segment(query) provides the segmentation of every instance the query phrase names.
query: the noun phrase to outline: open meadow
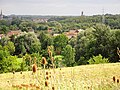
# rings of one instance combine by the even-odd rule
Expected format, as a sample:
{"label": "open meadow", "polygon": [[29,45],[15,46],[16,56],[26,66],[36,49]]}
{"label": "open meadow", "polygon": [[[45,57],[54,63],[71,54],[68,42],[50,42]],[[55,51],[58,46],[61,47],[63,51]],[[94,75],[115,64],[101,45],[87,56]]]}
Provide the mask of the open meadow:
{"label": "open meadow", "polygon": [[0,90],[119,90],[120,88],[119,82],[120,78],[120,63],[110,63],[106,64],[102,64],[88,65],[84,65],[80,66],[63,68],[53,69],[43,69],[39,70],[35,73],[32,73],[32,71],[18,72],[12,73],[8,73],[0,74]]}

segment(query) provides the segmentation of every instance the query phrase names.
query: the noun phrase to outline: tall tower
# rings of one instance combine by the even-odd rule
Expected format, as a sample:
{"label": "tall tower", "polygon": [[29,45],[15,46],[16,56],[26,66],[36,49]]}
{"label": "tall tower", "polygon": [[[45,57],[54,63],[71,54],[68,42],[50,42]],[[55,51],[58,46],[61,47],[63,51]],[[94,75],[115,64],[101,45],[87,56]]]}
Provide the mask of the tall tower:
{"label": "tall tower", "polygon": [[0,20],[4,19],[3,18],[2,9],[0,15]]}
{"label": "tall tower", "polygon": [[104,7],[102,10],[102,21],[103,25],[105,22],[105,18],[104,11]]}
{"label": "tall tower", "polygon": [[81,13],[81,16],[83,16],[83,10]]}

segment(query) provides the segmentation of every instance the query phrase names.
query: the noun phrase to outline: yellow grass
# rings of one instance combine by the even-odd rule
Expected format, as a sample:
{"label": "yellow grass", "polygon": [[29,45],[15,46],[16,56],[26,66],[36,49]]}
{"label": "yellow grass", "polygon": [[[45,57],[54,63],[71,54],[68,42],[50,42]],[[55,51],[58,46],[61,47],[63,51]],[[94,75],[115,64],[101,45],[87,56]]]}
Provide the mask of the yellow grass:
{"label": "yellow grass", "polygon": [[[108,63],[110,64],[105,64],[89,65],[85,65],[73,67],[63,68],[61,70],[59,69],[46,69],[45,71],[41,70],[37,71],[37,73],[36,74],[32,74],[32,71],[27,72],[23,72],[21,75],[20,72],[16,72],[15,74],[12,73],[0,74],[0,90],[36,90],[36,89],[41,90],[38,88],[43,88],[43,90],[52,90],[52,86],[53,88],[54,86],[55,90],[118,90],[120,89],[119,85],[120,87],[119,83],[115,82],[114,84],[113,80],[113,76],[115,76],[116,79],[120,79],[120,63]],[[48,83],[48,87],[45,86],[45,81],[49,82]],[[47,72],[50,74],[44,75],[46,74],[45,72]],[[47,79],[44,78],[47,77]],[[48,78],[49,76],[49,80]]]}

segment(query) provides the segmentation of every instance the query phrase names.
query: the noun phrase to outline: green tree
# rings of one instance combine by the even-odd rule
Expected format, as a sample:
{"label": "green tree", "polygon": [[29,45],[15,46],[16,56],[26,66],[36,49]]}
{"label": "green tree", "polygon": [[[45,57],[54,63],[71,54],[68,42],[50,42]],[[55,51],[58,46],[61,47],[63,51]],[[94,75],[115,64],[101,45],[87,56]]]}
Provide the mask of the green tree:
{"label": "green tree", "polygon": [[13,55],[15,51],[15,47],[13,42],[9,41],[8,41],[7,45],[6,45],[3,47],[6,51],[6,48],[8,52],[9,51],[11,55]]}
{"label": "green tree", "polygon": [[39,25],[37,28],[37,30],[48,30],[48,26],[46,25]]}
{"label": "green tree", "polygon": [[9,31],[9,27],[4,25],[1,25],[0,28],[0,33],[5,34]]}
{"label": "green tree", "polygon": [[0,73],[7,72],[15,71],[19,71],[20,69],[20,62],[18,61],[16,56],[7,56],[6,58],[4,57],[0,62],[1,68],[0,66],[1,70],[0,68]]}
{"label": "green tree", "polygon": [[36,35],[34,34],[36,33],[24,33],[22,34],[15,39],[15,43],[16,51],[15,49],[16,52],[14,53],[19,54],[25,54],[26,52],[29,53],[40,52],[41,48],[41,44],[38,39]]}
{"label": "green tree", "polygon": [[117,30],[111,30],[110,33],[111,34],[109,40],[109,58],[110,62],[118,62],[119,61],[119,57],[116,52],[117,52],[117,47],[119,47],[120,49],[120,38],[119,40],[120,36],[120,30],[119,29]]}
{"label": "green tree", "polygon": [[75,47],[77,38],[75,37],[71,38],[70,38],[68,42],[68,44],[69,44],[73,47]]}
{"label": "green tree", "polygon": [[7,72],[8,71],[7,68],[7,61],[5,60],[4,59],[8,57],[9,55],[10,57],[10,53],[8,51],[4,50],[0,50],[0,73]]}
{"label": "green tree", "polygon": [[8,37],[4,37],[0,39],[0,44],[3,46],[7,45],[7,44],[9,40],[9,38]]}
{"label": "green tree", "polygon": [[96,49],[94,55],[99,55],[100,54],[104,57],[108,57],[109,49],[110,49],[109,46],[110,30],[111,29],[107,26],[99,24],[97,24],[94,28],[95,30],[93,32],[94,37],[96,40],[95,47]]}
{"label": "green tree", "polygon": [[82,64],[87,64],[87,59],[88,61],[91,56],[92,58],[93,52],[94,54],[96,40],[93,35],[93,33],[94,29],[92,28],[90,28],[86,30],[79,33],[79,36],[78,34],[77,39],[75,47],[76,52],[75,61],[78,62],[76,63],[81,65]]}
{"label": "green tree", "polygon": [[53,45],[53,38],[52,37],[48,35],[43,32],[40,32],[39,36],[38,34],[38,38],[41,43],[41,49],[47,49],[48,46]]}
{"label": "green tree", "polygon": [[7,64],[7,68],[9,72],[12,71],[20,71],[21,66],[20,68],[20,66],[21,62],[19,61],[18,60],[16,56],[7,56],[9,57],[3,59],[5,59],[4,62],[5,60]]}
{"label": "green tree", "polygon": [[55,51],[59,54],[60,54],[64,47],[67,45],[68,41],[68,37],[66,35],[62,34],[59,35],[54,37],[54,43]]}
{"label": "green tree", "polygon": [[54,32],[58,33],[62,33],[62,24],[56,21],[51,21],[53,22],[49,22],[48,26],[49,24],[49,27],[54,27]]}
{"label": "green tree", "polygon": [[10,53],[8,51],[4,50],[0,50],[0,60],[3,60],[1,59],[8,57],[6,56],[10,56]]}
{"label": "green tree", "polygon": [[74,47],[73,49],[71,45],[67,45],[63,50],[64,62],[66,65],[67,66],[73,66],[75,62],[75,51]]}
{"label": "green tree", "polygon": [[22,22],[19,24],[20,29],[24,32],[24,31],[27,32],[28,32],[30,27],[29,26],[28,24],[30,23],[26,21]]}
{"label": "green tree", "polygon": [[10,30],[18,30],[18,28],[16,24],[14,25],[10,25]]}
{"label": "green tree", "polygon": [[17,18],[13,18],[12,23],[11,21],[11,25],[15,26],[16,27],[17,26],[18,27],[22,21],[21,20]]}
{"label": "green tree", "polygon": [[100,54],[104,57],[108,58],[110,49],[109,41],[110,35],[110,28],[106,26],[101,24],[98,24],[96,25],[92,28],[87,29],[89,30],[85,30],[85,31],[80,33],[77,38],[76,49],[76,62],[79,64],[87,64],[87,62],[93,55],[96,56]]}

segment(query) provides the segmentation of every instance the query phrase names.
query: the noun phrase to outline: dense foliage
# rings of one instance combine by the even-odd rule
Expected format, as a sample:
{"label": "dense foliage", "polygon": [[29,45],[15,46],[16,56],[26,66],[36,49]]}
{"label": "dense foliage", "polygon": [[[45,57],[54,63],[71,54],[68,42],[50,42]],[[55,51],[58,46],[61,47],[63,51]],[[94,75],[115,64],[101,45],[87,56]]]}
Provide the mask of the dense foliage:
{"label": "dense foliage", "polygon": [[75,62],[75,51],[74,47],[73,49],[71,45],[67,45],[63,50],[64,62],[66,65],[67,66],[74,66]]}
{"label": "dense foliage", "polygon": [[40,52],[41,48],[41,44],[38,39],[36,35],[34,34],[36,33],[24,33],[19,36],[15,38],[15,43],[14,41],[16,49],[15,55],[16,54],[20,54],[24,55],[26,53],[35,53]]}
{"label": "dense foliage", "polygon": [[[90,57],[94,56],[92,55],[96,56],[100,54],[104,57],[109,59],[109,62],[115,62],[119,60],[119,58],[116,52],[117,52],[117,49],[115,48],[120,47],[120,42],[119,44],[120,40],[119,42],[118,37],[120,37],[120,35],[119,33],[120,33],[120,30],[113,30],[115,31],[110,30],[110,28],[104,25],[98,24],[92,28],[80,33],[77,38],[76,47],[75,45],[76,51],[76,62],[78,62],[78,64],[87,64],[89,59],[90,59]],[[115,35],[117,32],[119,35],[116,35]],[[114,36],[114,40],[112,40],[113,38]],[[114,32],[116,33],[113,33]]]}
{"label": "dense foliage", "polygon": [[[72,66],[77,65],[88,64],[112,62],[117,62],[119,61],[119,57],[116,52],[117,52],[117,47],[120,48],[120,15],[113,15],[107,14],[103,17],[105,17],[105,21],[106,22],[102,23],[102,17],[101,15],[89,16],[84,16],[66,17],[68,16],[62,17],[53,17],[49,18],[48,22],[36,22],[32,21],[32,17],[30,18],[23,18],[25,19],[15,18],[15,17],[11,20],[3,19],[5,20],[0,20],[0,30],[1,36],[4,35],[4,36],[0,38],[0,73],[12,71],[30,70],[30,68],[32,64],[37,63],[38,66],[41,67],[41,58],[45,56],[48,62],[48,67],[51,63],[50,61],[52,57],[53,58],[54,58],[56,66],[56,67],[63,66]],[[64,32],[67,32],[71,30],[76,30],[80,29],[84,29],[76,35],[76,37],[69,38]],[[17,31],[21,29],[21,33],[17,35],[13,35],[9,36],[8,33],[10,31]],[[50,57],[48,50],[48,46],[53,47],[49,50],[52,52],[52,56]],[[56,35],[53,34],[58,34]]]}

